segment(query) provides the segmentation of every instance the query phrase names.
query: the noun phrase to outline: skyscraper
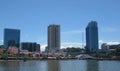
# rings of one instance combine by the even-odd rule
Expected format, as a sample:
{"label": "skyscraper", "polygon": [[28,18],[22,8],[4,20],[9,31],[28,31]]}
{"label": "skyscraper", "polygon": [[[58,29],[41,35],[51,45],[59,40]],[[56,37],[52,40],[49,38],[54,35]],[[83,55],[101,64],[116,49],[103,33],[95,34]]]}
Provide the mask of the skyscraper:
{"label": "skyscraper", "polygon": [[89,53],[98,52],[98,29],[97,22],[96,21],[93,21],[89,22],[89,23],[86,28],[86,52]]}
{"label": "skyscraper", "polygon": [[20,30],[16,29],[10,29],[6,28],[5,30],[4,28],[4,45],[6,48],[11,47],[18,47],[19,49],[20,39]]}
{"label": "skyscraper", "polygon": [[54,52],[59,51],[60,47],[60,25],[58,25],[52,24],[54,25],[49,25],[48,28],[48,51],[50,52]]}

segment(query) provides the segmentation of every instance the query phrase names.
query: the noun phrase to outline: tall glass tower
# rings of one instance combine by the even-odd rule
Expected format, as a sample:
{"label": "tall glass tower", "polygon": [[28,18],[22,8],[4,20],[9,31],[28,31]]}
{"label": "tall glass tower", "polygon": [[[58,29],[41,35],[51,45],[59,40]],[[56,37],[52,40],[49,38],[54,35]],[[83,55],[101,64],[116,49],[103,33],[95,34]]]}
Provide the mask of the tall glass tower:
{"label": "tall glass tower", "polygon": [[18,47],[19,49],[20,39],[20,30],[16,29],[10,29],[6,28],[5,30],[4,28],[4,46],[7,48],[10,46]]}
{"label": "tall glass tower", "polygon": [[86,28],[86,52],[89,53],[98,52],[98,29],[97,22],[96,21],[93,21],[89,22],[89,23]]}
{"label": "tall glass tower", "polygon": [[49,25],[48,28],[48,51],[50,52],[54,52],[59,51],[60,47],[60,25],[58,25],[52,24],[54,25]]}

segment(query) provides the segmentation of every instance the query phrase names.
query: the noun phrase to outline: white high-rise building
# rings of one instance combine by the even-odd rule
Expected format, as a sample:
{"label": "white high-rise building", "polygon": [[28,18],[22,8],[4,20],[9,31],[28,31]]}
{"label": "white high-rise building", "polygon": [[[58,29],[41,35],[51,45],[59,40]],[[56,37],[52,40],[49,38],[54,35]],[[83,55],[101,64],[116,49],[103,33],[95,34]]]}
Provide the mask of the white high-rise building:
{"label": "white high-rise building", "polygon": [[51,52],[56,52],[60,50],[60,25],[51,24],[53,25],[49,25],[48,28],[48,51]]}

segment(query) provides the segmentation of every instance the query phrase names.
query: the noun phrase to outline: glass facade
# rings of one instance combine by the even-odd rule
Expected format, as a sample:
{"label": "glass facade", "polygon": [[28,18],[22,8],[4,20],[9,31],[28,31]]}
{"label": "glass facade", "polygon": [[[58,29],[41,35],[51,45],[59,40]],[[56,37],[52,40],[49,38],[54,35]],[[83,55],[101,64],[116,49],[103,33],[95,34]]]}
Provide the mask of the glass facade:
{"label": "glass facade", "polygon": [[97,22],[96,21],[93,21],[89,22],[88,26],[86,28],[86,51],[89,52],[98,52],[98,29]]}
{"label": "glass facade", "polygon": [[7,48],[11,46],[12,48],[12,46],[17,47],[19,48],[20,40],[20,30],[16,29],[4,29],[4,46]]}

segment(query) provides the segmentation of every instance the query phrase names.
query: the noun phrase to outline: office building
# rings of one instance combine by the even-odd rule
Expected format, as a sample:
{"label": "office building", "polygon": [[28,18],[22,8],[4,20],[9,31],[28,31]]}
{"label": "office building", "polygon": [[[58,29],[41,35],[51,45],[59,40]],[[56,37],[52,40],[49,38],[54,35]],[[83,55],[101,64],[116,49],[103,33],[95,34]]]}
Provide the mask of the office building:
{"label": "office building", "polygon": [[41,49],[40,44],[36,44],[36,52],[41,52]]}
{"label": "office building", "polygon": [[51,52],[56,52],[60,50],[60,25],[58,25],[52,24],[54,25],[49,25],[48,28],[48,51]]}
{"label": "office building", "polygon": [[89,22],[89,23],[86,28],[86,51],[87,53],[91,53],[98,52],[98,29],[97,22],[96,21],[93,21]]}
{"label": "office building", "polygon": [[21,45],[21,50],[28,50],[30,52],[36,52],[34,51],[40,52],[40,45],[35,42],[22,42]]}
{"label": "office building", "polygon": [[10,29],[6,28],[5,30],[4,28],[4,45],[6,48],[11,47],[15,47],[19,48],[20,40],[20,30],[16,29]]}

